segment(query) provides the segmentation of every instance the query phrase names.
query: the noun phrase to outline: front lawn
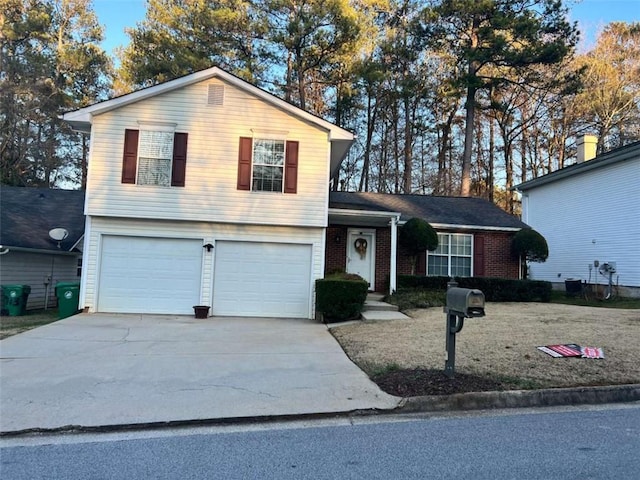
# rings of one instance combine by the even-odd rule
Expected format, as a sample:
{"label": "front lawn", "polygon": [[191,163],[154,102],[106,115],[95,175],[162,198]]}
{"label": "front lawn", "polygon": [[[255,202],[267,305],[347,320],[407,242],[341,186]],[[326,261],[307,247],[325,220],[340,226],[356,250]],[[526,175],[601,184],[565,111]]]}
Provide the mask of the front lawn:
{"label": "front lawn", "polygon": [[28,330],[51,323],[58,320],[58,311],[56,307],[52,309],[44,310],[36,310],[28,311],[24,316],[0,316],[0,339],[2,339]]}
{"label": "front lawn", "polygon": [[[637,354],[640,335],[640,309],[605,308],[600,302],[598,308],[554,303],[531,303],[487,303],[485,317],[465,320],[464,329],[457,335],[456,360],[456,380],[452,382],[443,377],[445,358],[445,315],[441,307],[406,310],[411,319],[385,322],[363,322],[332,328],[332,332],[350,358],[388,393],[402,396],[444,394],[470,391],[588,386],[640,383],[640,358]],[[556,344],[574,344],[603,348],[605,359],[554,358],[540,351],[535,347]]]}

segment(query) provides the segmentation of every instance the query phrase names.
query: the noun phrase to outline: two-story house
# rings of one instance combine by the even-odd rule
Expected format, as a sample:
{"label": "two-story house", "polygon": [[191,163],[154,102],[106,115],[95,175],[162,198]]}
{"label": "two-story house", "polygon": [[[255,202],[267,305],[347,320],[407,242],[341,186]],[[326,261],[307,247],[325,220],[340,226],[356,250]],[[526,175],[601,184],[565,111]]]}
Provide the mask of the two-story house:
{"label": "two-story house", "polygon": [[[79,304],[91,312],[116,312],[188,314],[194,305],[210,305],[212,315],[313,318],[313,281],[335,267],[358,272],[370,282],[372,291],[394,290],[396,273],[407,273],[398,250],[398,226],[417,214],[445,229],[442,238],[448,242],[431,258],[431,274],[467,274],[517,276],[517,259],[508,258],[508,241],[524,224],[489,203],[478,199],[427,201],[411,195],[405,200],[334,193],[330,205],[329,182],[354,141],[354,134],[300,109],[220,69],[215,67],[68,113],[64,117],[74,128],[91,133],[86,205],[85,254]],[[500,261],[500,269],[488,265]]]}
{"label": "two-story house", "polygon": [[213,315],[312,317],[313,279],[323,277],[329,179],[346,154],[354,138],[353,134],[291,105],[215,67],[72,112],[64,117],[74,128],[91,132],[90,153],[86,201],[85,262],[79,303],[91,311],[185,314],[195,305],[213,305]]}

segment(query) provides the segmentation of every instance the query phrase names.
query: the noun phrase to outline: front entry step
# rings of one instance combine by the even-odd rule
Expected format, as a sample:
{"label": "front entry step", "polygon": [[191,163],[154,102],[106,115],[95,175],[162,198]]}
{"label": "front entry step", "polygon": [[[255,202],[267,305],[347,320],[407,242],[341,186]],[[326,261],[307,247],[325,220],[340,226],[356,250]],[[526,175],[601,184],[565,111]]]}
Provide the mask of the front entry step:
{"label": "front entry step", "polygon": [[396,320],[405,320],[411,318],[398,311],[398,307],[396,306],[382,301],[385,295],[376,293],[370,293],[367,297],[361,316],[363,321],[373,321]]}
{"label": "front entry step", "polygon": [[397,320],[407,320],[411,318],[398,311],[362,311],[361,316],[363,321],[374,321]]}
{"label": "front entry step", "polygon": [[395,305],[380,301],[373,301],[367,300],[364,305],[364,310],[369,311],[398,311],[398,307]]}

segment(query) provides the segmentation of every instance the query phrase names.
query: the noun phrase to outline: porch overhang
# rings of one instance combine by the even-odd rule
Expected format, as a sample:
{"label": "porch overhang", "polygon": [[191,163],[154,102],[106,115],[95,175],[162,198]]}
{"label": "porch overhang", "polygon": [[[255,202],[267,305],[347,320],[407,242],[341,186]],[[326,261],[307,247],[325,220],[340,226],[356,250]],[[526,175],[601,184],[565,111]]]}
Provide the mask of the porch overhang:
{"label": "porch overhang", "polygon": [[401,215],[399,212],[362,210],[334,208],[329,208],[328,213],[329,224],[359,227],[389,227],[391,236],[390,257],[389,293],[391,294],[395,292],[397,288],[397,229]]}
{"label": "porch overhang", "polygon": [[359,210],[351,209],[329,208],[328,212],[329,224],[344,225],[379,227],[389,226],[392,218],[398,222],[401,214],[398,212]]}

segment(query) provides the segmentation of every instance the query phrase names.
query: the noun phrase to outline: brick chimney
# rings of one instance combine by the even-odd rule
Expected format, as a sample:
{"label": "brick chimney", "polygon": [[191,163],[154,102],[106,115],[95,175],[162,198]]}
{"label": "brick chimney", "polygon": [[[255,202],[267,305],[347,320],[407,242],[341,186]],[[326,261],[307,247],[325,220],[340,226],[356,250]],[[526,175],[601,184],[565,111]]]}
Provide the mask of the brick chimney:
{"label": "brick chimney", "polygon": [[595,158],[596,154],[596,149],[598,140],[596,136],[590,135],[583,135],[577,139],[577,163],[582,163],[591,159]]}

